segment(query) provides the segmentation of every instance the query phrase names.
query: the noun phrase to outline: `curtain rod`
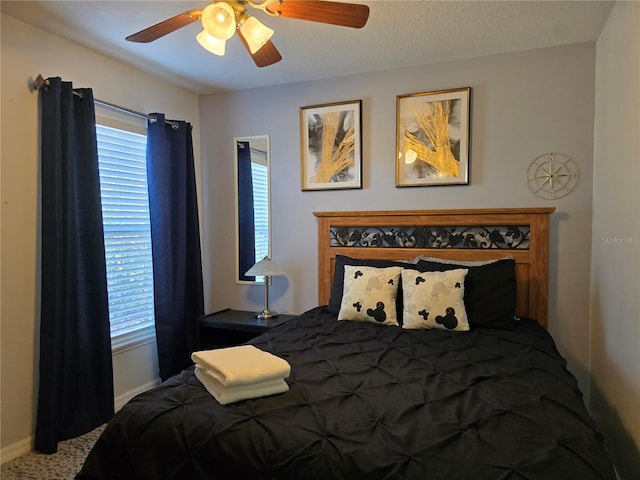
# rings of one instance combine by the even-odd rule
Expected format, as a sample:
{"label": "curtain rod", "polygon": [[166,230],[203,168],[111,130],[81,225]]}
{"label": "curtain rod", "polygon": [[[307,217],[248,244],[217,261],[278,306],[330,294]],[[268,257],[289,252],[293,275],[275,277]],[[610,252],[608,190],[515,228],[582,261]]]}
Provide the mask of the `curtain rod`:
{"label": "curtain rod", "polygon": [[[95,98],[93,100],[95,104],[108,108],[123,112],[128,114],[144,118],[154,122],[158,120],[155,116],[143,113],[124,107],[102,100]],[[38,90],[43,87],[49,85],[49,81],[44,79],[40,73],[34,81],[35,90]],[[176,130],[179,126],[177,122],[165,120],[166,123],[170,125]],[[82,94],[74,90],[73,94],[82,97]]]}

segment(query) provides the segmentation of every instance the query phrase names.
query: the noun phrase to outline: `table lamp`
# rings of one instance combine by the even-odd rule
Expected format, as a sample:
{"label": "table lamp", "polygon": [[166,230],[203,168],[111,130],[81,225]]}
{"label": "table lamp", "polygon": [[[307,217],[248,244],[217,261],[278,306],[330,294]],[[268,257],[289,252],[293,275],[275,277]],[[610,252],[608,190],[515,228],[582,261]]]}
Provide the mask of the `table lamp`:
{"label": "table lamp", "polygon": [[281,267],[267,256],[264,257],[264,258],[252,266],[245,274],[249,276],[264,276],[265,296],[265,303],[264,310],[260,313],[256,314],[256,318],[263,320],[269,320],[267,319],[278,317],[278,312],[270,311],[269,308],[269,285],[272,276],[285,275],[286,273]]}

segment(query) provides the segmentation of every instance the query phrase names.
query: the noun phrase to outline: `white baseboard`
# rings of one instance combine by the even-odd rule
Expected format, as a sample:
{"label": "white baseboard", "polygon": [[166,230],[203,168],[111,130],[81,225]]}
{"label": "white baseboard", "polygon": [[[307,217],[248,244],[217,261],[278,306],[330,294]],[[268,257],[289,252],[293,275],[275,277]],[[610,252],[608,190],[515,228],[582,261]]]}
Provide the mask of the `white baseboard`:
{"label": "white baseboard", "polygon": [[0,450],[0,464],[3,464],[9,461],[19,457],[30,452],[32,449],[33,436],[28,437],[5,447]]}
{"label": "white baseboard", "polygon": [[[5,447],[0,450],[0,464],[3,464],[14,459],[19,457],[32,451],[33,435]],[[131,398],[159,384],[161,380],[157,379],[120,395],[114,398],[114,408],[116,412],[122,408]]]}

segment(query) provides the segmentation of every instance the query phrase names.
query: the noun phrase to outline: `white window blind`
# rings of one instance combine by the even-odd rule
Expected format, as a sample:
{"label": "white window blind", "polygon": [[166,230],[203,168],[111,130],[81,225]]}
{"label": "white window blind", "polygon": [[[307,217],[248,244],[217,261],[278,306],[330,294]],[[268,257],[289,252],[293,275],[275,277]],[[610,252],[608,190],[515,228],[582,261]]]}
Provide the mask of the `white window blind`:
{"label": "white window blind", "polygon": [[266,165],[252,161],[252,176],[254,200],[255,249],[256,263],[268,255],[269,243],[269,206],[268,183],[268,170]]}
{"label": "white window blind", "polygon": [[111,335],[113,340],[134,333],[152,333],[154,326],[153,275],[148,192],[146,170],[146,135],[96,124],[104,231]]}

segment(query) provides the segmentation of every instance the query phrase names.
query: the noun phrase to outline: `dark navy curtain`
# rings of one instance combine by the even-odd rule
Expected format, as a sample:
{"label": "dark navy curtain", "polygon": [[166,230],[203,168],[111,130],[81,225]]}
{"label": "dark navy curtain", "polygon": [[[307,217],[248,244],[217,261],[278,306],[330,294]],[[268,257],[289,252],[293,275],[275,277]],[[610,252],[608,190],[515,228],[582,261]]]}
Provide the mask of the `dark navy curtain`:
{"label": "dark navy curtain", "polygon": [[204,313],[203,289],[200,240],[191,125],[182,121],[167,123],[163,114],[152,114],[158,120],[149,123],[147,134],[147,159],[153,263],[155,322],[160,374],[163,380],[191,365],[190,354],[197,349],[197,318]]}
{"label": "dark navy curtain", "polygon": [[49,78],[48,86],[40,90],[41,112],[41,295],[39,383],[35,449],[43,453],[56,453],[58,441],[82,435],[109,420],[114,412],[114,395],[105,258],[93,97],[91,89],[73,89],[71,82],[62,82],[60,78]]}
{"label": "dark navy curtain", "polygon": [[252,281],[256,280],[254,276],[246,276],[245,273],[256,263],[255,258],[255,230],[254,209],[253,186],[251,160],[250,143],[246,142],[238,141],[236,146],[237,150],[238,194],[238,244],[239,266],[239,274],[240,280]]}

